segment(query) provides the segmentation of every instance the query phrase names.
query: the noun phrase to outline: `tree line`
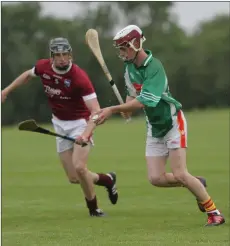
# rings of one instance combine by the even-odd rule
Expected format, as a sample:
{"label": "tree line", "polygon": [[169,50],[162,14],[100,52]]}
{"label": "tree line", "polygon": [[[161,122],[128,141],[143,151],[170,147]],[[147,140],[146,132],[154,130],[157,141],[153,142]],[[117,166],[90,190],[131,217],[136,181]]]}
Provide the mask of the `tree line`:
{"label": "tree line", "polygon": [[[136,24],[142,29],[147,39],[144,44],[145,48],[152,50],[154,56],[161,60],[165,67],[171,92],[182,103],[184,110],[191,110],[195,108],[228,107],[230,100],[230,77],[229,73],[230,63],[230,24],[228,15],[219,15],[208,21],[201,22],[195,31],[191,34],[187,34],[178,24],[175,17],[170,12],[174,2],[121,2],[99,3],[93,9],[90,2],[79,3],[73,6],[77,8],[81,7],[81,15],[77,15],[71,19],[60,18],[42,15],[41,6],[36,2],[23,3],[2,5],[2,79],[2,88],[4,88],[14,80],[20,73],[32,67],[38,59],[49,57],[48,43],[51,38],[61,36],[68,38],[73,49],[74,62],[87,71],[97,92],[99,101],[102,107],[118,103],[99,65],[87,46],[85,42],[85,33],[90,28],[95,28],[99,32],[100,42],[104,58],[113,77],[123,97],[125,97],[125,89],[123,75],[123,64],[116,55],[116,51],[113,47],[112,38],[116,30],[130,24]],[[36,79],[23,87],[12,93],[2,107],[2,125],[13,124],[25,119],[34,118],[41,122],[48,122],[51,116],[40,80]]]}

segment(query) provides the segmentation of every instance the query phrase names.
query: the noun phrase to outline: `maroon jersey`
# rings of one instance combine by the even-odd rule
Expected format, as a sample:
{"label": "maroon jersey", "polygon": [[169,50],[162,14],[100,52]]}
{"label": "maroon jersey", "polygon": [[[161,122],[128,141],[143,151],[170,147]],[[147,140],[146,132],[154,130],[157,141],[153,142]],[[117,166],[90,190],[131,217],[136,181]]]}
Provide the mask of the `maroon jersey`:
{"label": "maroon jersey", "polygon": [[33,69],[33,73],[41,78],[43,85],[46,96],[47,94],[49,104],[52,110],[53,115],[55,115],[58,119],[63,120],[75,120],[83,118],[87,120],[90,115],[90,113],[85,104],[84,100],[90,99],[96,97],[95,91],[91,82],[85,71],[76,65],[72,63],[70,70],[64,74],[57,73],[53,68],[50,59],[43,59],[38,61]]}

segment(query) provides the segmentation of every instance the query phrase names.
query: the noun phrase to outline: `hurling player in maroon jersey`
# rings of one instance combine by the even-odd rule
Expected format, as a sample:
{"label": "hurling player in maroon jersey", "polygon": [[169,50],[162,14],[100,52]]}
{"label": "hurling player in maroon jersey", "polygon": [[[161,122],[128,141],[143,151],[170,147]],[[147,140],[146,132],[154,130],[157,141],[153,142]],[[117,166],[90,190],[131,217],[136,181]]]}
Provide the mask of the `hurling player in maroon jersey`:
{"label": "hurling player in maroon jersey", "polygon": [[[18,87],[26,83],[33,77],[39,76],[42,82],[45,94],[47,95],[49,105],[52,111],[52,123],[57,134],[67,135],[76,139],[80,137],[86,128],[90,115],[100,110],[100,107],[92,84],[86,72],[77,65],[72,62],[72,49],[67,39],[63,38],[55,38],[50,41],[49,50],[50,48],[50,59],[39,59],[34,67],[24,72],[2,91],[2,102],[4,102],[9,94]],[[80,184],[85,196],[86,204],[89,210],[90,215],[99,217],[104,215],[103,211],[98,208],[96,195],[93,184],[103,186],[107,189],[110,200],[112,204],[117,204],[118,195],[116,187],[116,174],[112,172],[106,174],[90,172],[87,168],[87,161],[91,146],[93,143],[91,138],[90,140],[91,144],[82,147],[67,140],[57,137],[56,140],[58,153],[64,169],[70,183]]]}

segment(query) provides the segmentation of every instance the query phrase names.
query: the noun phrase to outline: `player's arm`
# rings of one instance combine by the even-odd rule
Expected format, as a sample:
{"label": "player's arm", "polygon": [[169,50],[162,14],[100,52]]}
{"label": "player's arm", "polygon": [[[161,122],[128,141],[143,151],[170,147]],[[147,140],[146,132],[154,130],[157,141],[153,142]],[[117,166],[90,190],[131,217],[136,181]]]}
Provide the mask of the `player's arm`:
{"label": "player's arm", "polygon": [[[90,140],[89,139],[93,132],[96,127],[96,125],[93,117],[90,117],[90,118],[84,131],[80,137],[76,139],[76,142],[80,144],[86,143]],[[85,104],[89,110],[91,114],[92,115],[99,111],[100,110],[100,106],[96,97],[96,93],[93,93],[87,96],[83,97],[84,102],[85,100]],[[86,100],[84,98],[87,98],[85,97],[90,97],[90,99]]]}
{"label": "player's arm", "polygon": [[145,106],[155,108],[158,104],[161,99],[163,93],[166,89],[168,85],[167,78],[162,65],[159,62],[159,66],[155,72],[156,73],[153,72],[149,75],[143,85],[140,95],[136,97],[136,101],[137,100]]}
{"label": "player's arm", "polygon": [[155,71],[151,71],[147,75],[142,87],[141,94],[134,99],[121,105],[118,105],[103,109],[99,112],[98,113],[99,116],[97,120],[96,119],[96,124],[101,124],[113,114],[116,113],[123,112],[127,112],[134,111],[140,108],[149,107],[155,108],[159,102],[161,98],[162,94],[167,86],[167,79],[163,68],[161,64],[157,64],[160,66],[156,67]]}
{"label": "player's arm", "polygon": [[163,92],[164,92],[165,88],[167,85],[167,81],[163,68],[159,67],[156,71],[149,74],[143,84],[143,86],[139,96],[138,96],[134,99],[126,103],[121,105],[113,106],[111,108],[112,113],[125,112],[134,111],[145,106],[150,107],[156,107],[160,100]]}
{"label": "player's arm", "polygon": [[[125,118],[130,118],[132,114],[131,110],[130,112],[122,112],[121,114],[125,113],[124,114]],[[135,99],[136,98],[128,95],[126,97],[126,103],[127,103]]]}
{"label": "player's arm", "polygon": [[24,72],[20,75],[8,86],[2,91],[2,96],[4,100],[5,100],[8,95],[17,88],[25,84],[33,77],[34,77],[32,69],[31,69],[29,70],[28,70]]}
{"label": "player's arm", "polygon": [[[91,96],[92,98],[87,100],[83,100],[85,101],[86,106],[90,112],[91,114],[91,115],[99,111],[100,110],[100,106],[96,96],[96,93],[92,93]],[[84,99],[84,97],[82,98]]]}
{"label": "player's arm", "polygon": [[100,106],[98,101],[97,96],[92,83],[87,74],[82,70],[81,70],[78,76],[78,79],[80,79],[80,89],[83,100],[85,104],[89,111],[90,111],[91,115],[100,110]]}
{"label": "player's arm", "polygon": [[112,106],[110,107],[113,114],[115,113],[119,113],[122,112],[127,113],[132,112],[138,109],[140,109],[144,107],[145,106],[141,103],[135,98],[125,103],[120,105]]}
{"label": "player's arm", "polygon": [[102,109],[95,114],[94,116],[95,118],[93,119],[95,124],[98,125],[103,124],[107,118],[108,119],[112,114],[117,113],[125,112],[123,113],[135,111],[137,109],[143,108],[145,106],[141,103],[136,99],[136,98],[126,103],[119,105],[106,108]]}
{"label": "player's arm", "polygon": [[134,99],[135,99],[135,97],[129,96],[127,94],[126,99],[126,103]]}
{"label": "player's arm", "polygon": [[160,70],[159,70],[152,72],[150,75],[146,76],[146,80],[144,81],[142,89],[140,93],[140,95],[135,98],[132,97],[128,95],[126,99],[126,103],[121,105],[112,106],[111,109],[112,113],[127,112],[132,112],[145,106],[156,107],[156,106],[160,99],[164,88],[164,83],[161,78],[162,77],[160,74]]}
{"label": "player's arm", "polygon": [[129,111],[134,111],[134,110],[145,106],[154,108],[155,107],[156,107],[159,102],[161,98],[162,94],[167,86],[167,79],[162,65],[159,61],[156,65],[155,70],[147,71],[146,78],[143,84],[142,89],[139,96],[138,96],[133,100],[125,104],[118,106],[114,106],[112,107],[112,111],[113,113],[120,112],[121,109],[125,112],[131,110]]}
{"label": "player's arm", "polygon": [[[86,106],[92,115],[93,115],[100,110],[100,106],[93,86],[87,74],[82,70],[80,70],[77,79],[78,77],[80,83],[78,83],[78,87],[80,85],[81,94]],[[81,144],[87,142],[88,142],[88,140],[96,126],[93,117],[90,117],[89,122],[88,120],[87,126],[84,132],[83,133],[76,141]]]}

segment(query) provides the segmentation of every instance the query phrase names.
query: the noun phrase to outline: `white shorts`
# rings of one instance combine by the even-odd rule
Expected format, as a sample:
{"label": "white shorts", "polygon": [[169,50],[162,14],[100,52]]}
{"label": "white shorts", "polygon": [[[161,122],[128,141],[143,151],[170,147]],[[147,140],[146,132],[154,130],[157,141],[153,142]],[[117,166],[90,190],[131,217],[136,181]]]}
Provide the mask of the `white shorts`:
{"label": "white shorts", "polygon": [[148,135],[147,137],[146,144],[146,157],[151,156],[168,156],[169,152],[169,149],[186,148],[187,146],[187,124],[186,120],[182,111],[179,111],[177,116],[173,117],[173,127],[164,137],[160,138],[155,138]]}
{"label": "white shorts", "polygon": [[[63,135],[67,135],[70,137],[74,138],[74,139],[81,135],[84,131],[87,125],[87,123],[85,119],[74,120],[66,121],[60,120],[55,117],[53,117],[52,120],[53,125],[56,133]],[[63,139],[59,137],[56,137],[57,152],[60,153],[73,148],[74,143],[68,140]]]}

